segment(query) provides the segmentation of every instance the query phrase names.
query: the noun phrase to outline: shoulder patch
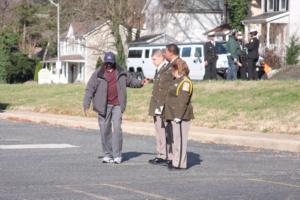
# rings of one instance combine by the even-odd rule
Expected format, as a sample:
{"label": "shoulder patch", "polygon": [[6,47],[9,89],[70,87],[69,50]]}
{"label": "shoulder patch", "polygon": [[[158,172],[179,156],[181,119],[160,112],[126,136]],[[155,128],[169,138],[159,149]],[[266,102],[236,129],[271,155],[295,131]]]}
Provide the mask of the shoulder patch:
{"label": "shoulder patch", "polygon": [[188,82],[184,82],[182,88],[183,91],[190,92],[190,84]]}

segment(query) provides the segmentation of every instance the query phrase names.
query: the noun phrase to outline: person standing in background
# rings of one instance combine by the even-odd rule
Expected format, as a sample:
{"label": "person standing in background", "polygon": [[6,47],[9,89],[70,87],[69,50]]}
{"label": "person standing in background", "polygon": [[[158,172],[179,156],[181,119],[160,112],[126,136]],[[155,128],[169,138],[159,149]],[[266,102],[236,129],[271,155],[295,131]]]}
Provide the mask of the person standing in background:
{"label": "person standing in background", "polygon": [[241,52],[240,50],[239,61],[238,65],[239,67],[239,71],[240,79],[245,80],[247,80],[247,50],[246,50],[243,38],[243,36],[242,32],[239,32],[238,35],[237,39],[239,43]]}
{"label": "person standing in background", "polygon": [[208,34],[208,37],[209,41],[205,43],[204,48],[205,56],[204,54],[205,66],[205,73],[204,80],[217,80],[217,74],[216,65],[218,57],[217,52],[215,38],[215,32],[212,32]]}
{"label": "person standing in background", "polygon": [[232,30],[228,40],[226,44],[226,48],[228,52],[228,57],[227,55],[229,67],[227,71],[227,80],[236,80],[237,78],[237,74],[238,66],[237,66],[240,53],[240,46],[238,42],[237,41],[237,34],[236,30]]}
{"label": "person standing in background", "polygon": [[259,41],[257,37],[258,32],[257,31],[256,29],[251,29],[250,32],[250,40],[248,44],[246,44],[247,52],[248,50],[247,59],[247,66],[249,78],[249,80],[257,80],[258,78],[258,74],[256,70],[256,64],[258,60],[259,56]]}

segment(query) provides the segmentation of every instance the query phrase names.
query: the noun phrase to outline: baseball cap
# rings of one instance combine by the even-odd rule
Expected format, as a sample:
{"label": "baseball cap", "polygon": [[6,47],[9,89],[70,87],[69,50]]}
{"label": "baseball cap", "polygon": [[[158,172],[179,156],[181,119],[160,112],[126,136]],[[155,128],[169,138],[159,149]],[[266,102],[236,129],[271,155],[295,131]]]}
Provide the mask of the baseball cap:
{"label": "baseball cap", "polygon": [[104,56],[104,63],[111,63],[115,64],[116,62],[115,55],[111,52],[106,52]]}

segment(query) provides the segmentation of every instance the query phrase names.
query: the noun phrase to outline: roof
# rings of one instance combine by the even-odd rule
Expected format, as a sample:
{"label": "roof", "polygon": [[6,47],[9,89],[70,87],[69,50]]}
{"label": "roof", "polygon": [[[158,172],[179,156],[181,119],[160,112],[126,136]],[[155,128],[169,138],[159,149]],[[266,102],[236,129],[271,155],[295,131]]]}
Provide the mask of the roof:
{"label": "roof", "polygon": [[[86,34],[94,30],[105,23],[107,21],[105,20],[97,20],[99,21],[87,22],[72,22],[69,27],[72,26],[73,28],[75,37],[82,37]],[[62,37],[66,37],[68,33],[69,29],[63,34],[62,33]]]}
{"label": "roof", "polygon": [[146,42],[157,37],[162,35],[162,33],[158,34],[147,35],[143,36],[138,39],[132,42],[138,43],[141,43]]}
{"label": "roof", "polygon": [[[60,56],[60,61],[82,61],[86,59],[82,56],[80,55],[79,55],[67,55],[63,56]],[[49,59],[45,61],[45,63],[54,62],[58,61],[57,60],[57,57],[53,58],[49,58]]]}
{"label": "roof", "polygon": [[214,32],[218,35],[218,33],[222,33],[221,34],[225,32],[226,31],[231,30],[231,28],[229,24],[223,24],[221,25],[216,27],[204,33],[204,35],[208,35],[209,33]]}
{"label": "roof", "polygon": [[260,15],[248,17],[242,21],[244,24],[253,23],[264,23],[278,19],[289,15],[289,12],[285,11],[281,11],[283,12],[270,12],[264,13]]}
{"label": "roof", "polygon": [[[222,13],[224,8],[224,0],[158,0],[164,8],[165,9],[170,12],[175,13]],[[150,4],[152,0],[148,0],[143,10],[147,9]]]}
{"label": "roof", "polygon": [[166,43],[172,43],[177,42],[177,40],[170,36],[166,34],[162,33],[158,34],[147,35],[143,36],[129,44],[130,46],[134,46],[144,44],[154,44],[161,41],[162,40]]}

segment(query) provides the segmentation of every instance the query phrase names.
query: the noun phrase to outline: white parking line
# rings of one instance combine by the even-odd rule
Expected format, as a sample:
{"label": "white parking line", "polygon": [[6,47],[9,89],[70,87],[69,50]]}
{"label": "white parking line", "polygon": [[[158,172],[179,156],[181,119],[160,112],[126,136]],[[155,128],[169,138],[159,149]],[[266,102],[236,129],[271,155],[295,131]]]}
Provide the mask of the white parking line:
{"label": "white parking line", "polygon": [[123,186],[111,184],[101,184],[101,186],[105,186],[113,188],[127,191],[132,192],[138,194],[140,194],[144,196],[148,196],[156,199],[167,200],[176,200],[174,199],[165,197],[158,194],[146,192],[144,191],[131,188]]}
{"label": "white parking line", "polygon": [[300,188],[300,185],[296,185],[287,183],[279,182],[271,181],[260,179],[248,179],[248,180],[256,182],[266,183],[269,184],[278,185],[290,187],[295,188]]}
{"label": "white parking line", "polygon": [[20,145],[0,145],[0,149],[5,150],[13,150],[30,149],[55,149],[72,148],[77,148],[80,146],[75,146],[68,144],[24,144]]}

